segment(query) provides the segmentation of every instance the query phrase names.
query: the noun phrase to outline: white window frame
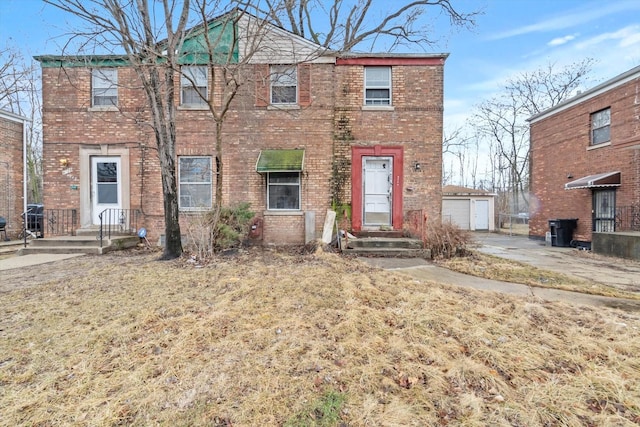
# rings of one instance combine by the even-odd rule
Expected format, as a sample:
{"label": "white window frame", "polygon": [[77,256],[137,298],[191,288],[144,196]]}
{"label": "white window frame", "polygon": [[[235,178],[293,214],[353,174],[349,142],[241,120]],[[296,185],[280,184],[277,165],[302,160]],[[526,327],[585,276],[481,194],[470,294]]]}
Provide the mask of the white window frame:
{"label": "white window frame", "polygon": [[91,103],[92,107],[118,107],[118,77],[117,68],[95,68],[91,70]]}
{"label": "white window frame", "polygon": [[[213,196],[212,198],[213,186],[212,156],[178,156],[178,193],[179,209],[182,211],[200,211],[212,209]],[[203,159],[208,160],[208,177],[205,177],[202,181],[192,180],[187,180],[185,181],[182,175],[183,171],[183,160],[187,160],[190,159]],[[183,197],[188,196],[184,194],[183,186],[186,190],[186,186],[209,186],[209,191],[208,204],[196,206],[191,203],[188,207],[183,205]]]}
{"label": "white window frame", "polygon": [[[298,97],[299,93],[298,84],[299,84],[297,66],[295,65],[271,65],[270,70],[270,76],[271,80],[270,89],[270,103],[274,105],[294,105],[298,103]],[[293,99],[282,100],[275,97],[278,91],[273,88],[292,88],[295,92]]]}
{"label": "white window frame", "polygon": [[[364,106],[392,106],[392,70],[390,66],[366,66],[364,69]],[[368,98],[368,90],[388,90],[388,98]],[[375,71],[379,72],[385,70],[387,77],[386,82],[382,79],[374,80],[373,72]]]}
{"label": "white window frame", "polygon": [[[194,106],[198,107],[207,105],[208,93],[208,67],[205,65],[197,65],[193,66],[182,66],[181,73],[181,77],[180,104],[184,106]],[[199,92],[202,96],[198,96],[196,92]],[[185,92],[189,91],[189,97]],[[187,98],[192,98],[187,101]]]}
{"label": "white window frame", "polygon": [[[590,114],[591,124],[590,145],[594,146],[610,142],[611,138],[610,132],[611,118],[611,111],[609,107]],[[604,135],[605,139],[601,136],[599,135]],[[606,133],[602,132],[606,129]]]}
{"label": "white window frame", "polygon": [[[301,210],[301,173],[298,171],[294,171],[290,172],[269,172],[266,174],[267,192],[267,201],[266,199],[267,210],[272,211],[297,211]],[[284,207],[280,208],[276,206],[271,206],[271,189],[275,187],[297,187],[297,207]],[[285,183],[271,182],[273,178],[279,176],[286,175],[297,175],[297,182],[283,182]]]}

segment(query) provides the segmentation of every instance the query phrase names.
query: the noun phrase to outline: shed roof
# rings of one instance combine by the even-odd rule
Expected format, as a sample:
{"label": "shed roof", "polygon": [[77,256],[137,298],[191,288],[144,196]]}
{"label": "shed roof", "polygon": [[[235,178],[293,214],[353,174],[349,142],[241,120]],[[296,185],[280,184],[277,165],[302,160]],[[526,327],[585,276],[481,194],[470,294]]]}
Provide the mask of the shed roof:
{"label": "shed roof", "polygon": [[443,195],[478,195],[493,196],[494,194],[486,190],[469,188],[461,186],[447,185],[442,188]]}

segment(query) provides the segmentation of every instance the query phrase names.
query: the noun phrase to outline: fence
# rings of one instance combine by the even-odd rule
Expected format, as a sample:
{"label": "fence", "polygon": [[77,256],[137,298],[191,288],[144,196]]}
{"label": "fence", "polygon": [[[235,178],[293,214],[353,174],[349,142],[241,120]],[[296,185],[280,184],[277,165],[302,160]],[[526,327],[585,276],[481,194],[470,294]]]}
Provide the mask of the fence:
{"label": "fence", "polygon": [[528,235],[529,231],[529,216],[525,214],[516,214],[498,213],[498,228],[500,231],[509,233],[509,235]]}
{"label": "fence", "polygon": [[640,205],[635,206],[626,206],[616,207],[615,226],[615,231],[640,231]]}

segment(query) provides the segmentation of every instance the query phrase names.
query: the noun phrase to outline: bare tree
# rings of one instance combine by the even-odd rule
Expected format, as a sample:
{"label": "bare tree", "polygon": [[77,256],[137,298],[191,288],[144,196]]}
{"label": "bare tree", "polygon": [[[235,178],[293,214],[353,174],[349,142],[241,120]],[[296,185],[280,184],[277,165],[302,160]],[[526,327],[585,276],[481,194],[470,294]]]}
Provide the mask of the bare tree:
{"label": "bare tree", "polygon": [[42,178],[41,124],[41,114],[37,68],[32,62],[26,63],[17,49],[8,47],[0,52],[0,108],[28,118],[26,133],[26,155],[28,191],[27,201],[34,203],[41,201]]}
{"label": "bare tree", "polygon": [[492,166],[492,181],[495,191],[510,195],[510,202],[504,206],[513,213],[528,207],[527,193],[529,188],[530,166],[529,128],[526,120],[533,115],[559,104],[574,95],[575,91],[585,82],[593,63],[592,59],[585,60],[557,69],[555,63],[531,72],[525,72],[507,81],[502,92],[498,95],[479,104],[474,115],[473,125],[483,134],[485,143],[490,147]]}
{"label": "bare tree", "polygon": [[0,50],[0,108],[17,113],[18,108],[16,104],[19,100],[20,95],[26,90],[26,85],[31,73],[30,69],[25,67],[23,58],[17,50],[8,46]]}
{"label": "bare tree", "polygon": [[[347,52],[366,44],[366,49],[371,51],[381,38],[387,38],[390,52],[401,46],[431,46],[437,42],[436,34],[426,24],[426,13],[431,10],[435,11],[434,16],[441,15],[448,17],[453,27],[472,28],[475,24],[475,17],[481,12],[475,11],[464,13],[454,7],[450,0],[427,0],[374,2],[374,0],[361,0],[353,1],[335,0],[331,2],[320,0],[286,0],[279,6],[277,0],[266,0],[269,16],[276,24],[312,41],[325,48],[337,51]],[[379,11],[376,6],[384,7],[384,12]],[[323,15],[325,19],[319,19],[318,15]]]}
{"label": "bare tree", "polygon": [[[478,111],[475,116],[478,125],[478,129],[491,143],[499,162],[497,171],[500,175],[501,181],[506,186],[498,190],[511,193],[511,208],[518,211],[522,196],[528,189],[529,152],[528,127],[525,122],[526,116],[524,106],[519,98],[515,97],[514,93],[508,92],[501,96],[493,98],[480,104]],[[507,175],[502,175],[503,171]]]}
{"label": "bare tree", "polygon": [[151,3],[144,0],[127,1],[111,0],[45,0],[45,2],[80,18],[94,29],[86,32],[78,32],[76,36],[96,41],[102,47],[114,46],[124,51],[130,65],[137,74],[147,99],[151,122],[156,141],[161,169],[165,226],[165,241],[164,258],[174,258],[182,255],[176,172],[176,132],[175,121],[176,113],[174,83],[178,61],[177,53],[182,45],[189,15],[190,0],[177,1],[165,0],[160,1],[161,11],[155,10],[156,2]]}
{"label": "bare tree", "polygon": [[557,105],[575,94],[575,92],[585,81],[595,60],[590,57],[583,60],[567,65],[558,70],[556,64],[550,63],[543,68],[530,72],[524,72],[509,80],[505,88],[507,92],[513,93],[522,103],[527,114],[531,116],[551,107]]}

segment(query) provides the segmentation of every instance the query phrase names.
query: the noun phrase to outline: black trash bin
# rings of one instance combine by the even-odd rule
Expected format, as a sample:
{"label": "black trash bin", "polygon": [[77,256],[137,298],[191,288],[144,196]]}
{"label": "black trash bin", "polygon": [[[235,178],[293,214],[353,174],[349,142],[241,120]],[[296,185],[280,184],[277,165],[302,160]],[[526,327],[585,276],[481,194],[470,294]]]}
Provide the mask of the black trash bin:
{"label": "black trash bin", "polygon": [[38,237],[43,238],[44,236],[44,208],[42,204],[27,204],[27,211],[26,228],[33,233]]}
{"label": "black trash bin", "polygon": [[552,219],[548,221],[551,235],[551,242],[552,246],[565,247],[570,247],[573,239],[573,233],[576,228],[578,219]]}

